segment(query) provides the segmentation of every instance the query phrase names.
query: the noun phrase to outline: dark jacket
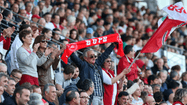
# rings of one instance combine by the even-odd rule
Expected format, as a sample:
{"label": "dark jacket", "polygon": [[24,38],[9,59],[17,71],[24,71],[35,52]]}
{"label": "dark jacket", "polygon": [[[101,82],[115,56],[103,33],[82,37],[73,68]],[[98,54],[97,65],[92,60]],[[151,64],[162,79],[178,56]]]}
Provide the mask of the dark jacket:
{"label": "dark jacket", "polygon": [[[158,65],[154,65],[151,69],[154,75],[155,74],[156,76],[157,72],[158,71],[159,71],[158,67],[156,66]],[[163,65],[163,70],[169,71],[168,70],[165,66],[164,67]]]}
{"label": "dark jacket", "polygon": [[[59,59],[55,58],[56,59],[52,59],[50,55],[47,60],[42,66],[38,66],[37,68],[38,76],[39,85],[42,86],[43,86],[48,83],[53,83],[52,79],[51,78],[51,73],[50,66],[52,65],[54,71],[56,69],[59,61]],[[40,58],[44,55],[43,54],[39,49],[36,53],[39,58]]]}
{"label": "dark jacket", "polygon": [[13,96],[9,95],[5,90],[3,94],[4,99],[9,98],[7,97],[11,97]]}
{"label": "dark jacket", "polygon": [[[97,58],[99,59],[96,59],[96,61],[94,65],[89,64],[87,61],[83,60],[82,60],[73,53],[72,54],[71,56],[70,56],[73,62],[79,67],[80,73],[79,75],[80,79],[79,81],[82,82],[86,79],[90,79],[94,82],[95,82],[94,78],[95,68],[94,70],[95,66],[99,71],[101,78],[102,82],[103,81],[103,77],[102,70],[101,66],[102,66],[105,60],[106,59],[107,59],[110,53],[111,53],[115,46],[112,44],[104,51],[106,52],[102,53],[102,55]],[[104,88],[102,84],[103,90],[104,93]],[[92,95],[91,98],[92,100]]]}
{"label": "dark jacket", "polygon": [[17,105],[16,100],[15,102],[15,97],[9,97],[4,100],[3,105]]}
{"label": "dark jacket", "polygon": [[43,97],[44,100],[50,104],[48,105],[55,105],[55,103],[53,102],[48,101],[47,99]]}
{"label": "dark jacket", "polygon": [[187,83],[182,80],[182,82],[181,80],[182,86],[183,88],[187,88]]}
{"label": "dark jacket", "polygon": [[65,104],[66,100],[66,95],[68,92],[73,90],[78,91],[78,89],[76,85],[75,84],[71,84],[65,88],[63,94],[59,97],[58,101],[59,99],[59,105],[65,105],[63,104],[67,105]]}

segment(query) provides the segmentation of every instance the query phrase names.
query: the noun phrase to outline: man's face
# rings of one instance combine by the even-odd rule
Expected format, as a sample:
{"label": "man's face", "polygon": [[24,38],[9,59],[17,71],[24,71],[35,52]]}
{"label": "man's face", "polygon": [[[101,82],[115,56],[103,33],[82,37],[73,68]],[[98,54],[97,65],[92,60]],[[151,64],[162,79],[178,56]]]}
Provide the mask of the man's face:
{"label": "man's face", "polygon": [[33,93],[43,94],[42,93],[40,88],[35,88],[34,90],[33,88]]}
{"label": "man's face", "polygon": [[10,80],[9,79],[8,84],[6,88],[6,91],[8,94],[13,96],[13,95],[15,88],[16,82],[14,80]]}
{"label": "man's face", "polygon": [[129,96],[122,96],[122,97],[118,99],[120,105],[128,105],[130,103],[130,99]]}
{"label": "man's face", "polygon": [[130,50],[130,54],[131,58],[133,58],[135,54],[134,47],[131,52]]}
{"label": "man's face", "polygon": [[39,5],[40,10],[42,11],[45,5],[45,3],[41,2]]}
{"label": "man's face", "polygon": [[2,72],[6,74],[7,74],[7,67],[5,66],[0,66],[0,72]]}
{"label": "man's face", "polygon": [[160,77],[162,81],[162,83],[166,83],[165,82],[167,78],[167,74],[161,72],[160,75]]}
{"label": "man's face", "polygon": [[60,22],[60,16],[55,16],[54,20],[53,20],[55,24],[59,24]]}
{"label": "man's face", "polygon": [[47,23],[51,21],[51,17],[53,17],[49,14],[45,16],[45,19]]}
{"label": "man's face", "polygon": [[75,70],[74,74],[73,79],[76,79],[79,75],[79,68],[77,68],[79,67],[75,68]]}
{"label": "man's face", "polygon": [[12,8],[13,12],[19,13],[18,12],[19,10],[19,6],[16,4],[14,4]]}
{"label": "man's face", "polygon": [[20,13],[21,16],[26,17],[27,13],[26,15],[26,10],[21,10]]}
{"label": "man's face", "polygon": [[152,76],[152,74],[151,70],[147,70],[149,71],[146,71],[146,77],[149,77],[151,74]]}
{"label": "man's face", "polygon": [[94,51],[91,50],[87,52],[87,57],[85,57],[85,59],[88,63],[93,64],[95,64],[95,62],[97,58],[97,57]]}
{"label": "man's face", "polygon": [[153,93],[158,92],[160,92],[160,87],[156,86],[153,91]]}
{"label": "man's face", "polygon": [[97,32],[101,37],[104,31],[104,29],[103,28],[99,28],[98,30],[97,28]]}
{"label": "man's face", "polygon": [[0,81],[0,85],[6,87],[8,84],[8,78],[4,76],[2,77],[1,77]]}
{"label": "man's face", "polygon": [[30,91],[27,89],[23,89],[22,92],[21,96],[18,92],[16,95],[18,97],[15,97],[19,99],[18,100],[19,105],[26,105],[29,100],[30,100],[29,95],[30,97]]}
{"label": "man's face", "polygon": [[11,76],[14,80],[15,78],[16,84],[21,80],[22,74],[20,73],[15,73],[14,75],[10,75],[10,78]]}
{"label": "man's face", "polygon": [[140,95],[141,97],[141,91],[139,86],[133,94],[134,95],[139,97]]}
{"label": "man's face", "polygon": [[75,92],[76,96],[77,96],[75,100],[75,104],[78,105],[80,105],[80,97],[78,92]]}
{"label": "man's face", "polygon": [[48,101],[53,102],[54,102],[57,94],[56,93],[56,88],[53,86],[49,86],[49,94],[46,90],[45,92],[45,96]]}
{"label": "man's face", "polygon": [[[56,40],[59,40],[60,38],[60,36],[61,32],[59,31],[54,31],[56,32],[54,36],[55,41]],[[59,34],[56,34],[57,33]]]}
{"label": "man's face", "polygon": [[86,92],[82,92],[80,95],[80,105],[88,105],[89,97],[87,93]]}
{"label": "man's face", "polygon": [[29,13],[32,9],[32,3],[28,3],[27,7],[26,8],[26,9]]}
{"label": "man's face", "polygon": [[162,59],[158,59],[157,64],[157,65],[159,69],[163,67],[164,63]]}

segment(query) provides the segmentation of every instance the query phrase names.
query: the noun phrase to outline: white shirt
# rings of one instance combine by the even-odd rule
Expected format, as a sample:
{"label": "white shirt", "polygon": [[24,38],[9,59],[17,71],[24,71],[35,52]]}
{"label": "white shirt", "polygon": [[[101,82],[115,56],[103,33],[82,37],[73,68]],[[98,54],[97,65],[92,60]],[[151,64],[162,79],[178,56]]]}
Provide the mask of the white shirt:
{"label": "white shirt", "polygon": [[138,97],[138,100],[135,100],[132,96],[133,99],[131,104],[134,105],[143,105],[143,100],[142,99]]}
{"label": "white shirt", "polygon": [[166,101],[167,105],[171,105],[173,104],[168,101]]}
{"label": "white shirt", "polygon": [[54,23],[49,22],[47,23],[46,23],[45,27],[50,29],[53,30],[55,28],[53,24]]}

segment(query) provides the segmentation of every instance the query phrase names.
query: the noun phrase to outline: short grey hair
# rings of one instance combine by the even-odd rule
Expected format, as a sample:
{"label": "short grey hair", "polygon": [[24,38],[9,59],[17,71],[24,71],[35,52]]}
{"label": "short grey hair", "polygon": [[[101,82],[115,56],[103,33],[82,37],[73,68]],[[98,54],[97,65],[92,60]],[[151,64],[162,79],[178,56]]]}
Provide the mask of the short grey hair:
{"label": "short grey hair", "polygon": [[168,74],[166,70],[160,70],[158,74],[159,78],[160,76],[160,74],[163,73],[167,75]]}
{"label": "short grey hair", "polygon": [[74,21],[76,21],[76,17],[71,15],[67,17],[68,25]]}
{"label": "short grey hair", "polygon": [[99,26],[98,25],[97,30],[99,29],[103,29],[105,32],[105,30],[104,26]]}
{"label": "short grey hair", "polygon": [[87,52],[90,51],[94,51],[95,52],[92,48],[88,48],[84,50],[83,54],[83,58],[86,57],[88,57]]}
{"label": "short grey hair", "polygon": [[170,79],[171,77],[172,79],[178,75],[179,74],[175,71],[171,71],[170,75]]}
{"label": "short grey hair", "polygon": [[63,29],[62,32],[62,36],[63,34],[64,38],[69,30],[67,29]]}
{"label": "short grey hair", "polygon": [[49,86],[51,86],[55,87],[55,85],[51,83],[47,83],[44,87],[43,92],[43,96],[45,96],[45,92],[46,90],[49,94],[50,89],[49,91]]}
{"label": "short grey hair", "polygon": [[175,93],[175,95],[173,99],[173,102],[178,101],[183,102],[183,98],[186,97],[187,97],[187,89],[185,88],[181,88],[183,89],[178,89]]}
{"label": "short grey hair", "polygon": [[0,66],[5,66],[7,69],[7,65],[3,63],[0,63]]}
{"label": "short grey hair", "polygon": [[9,78],[9,76],[2,72],[0,72],[0,81],[2,77],[6,77]]}
{"label": "short grey hair", "polygon": [[41,100],[42,98],[41,94],[37,93],[31,93],[30,98],[29,96],[30,100],[30,101],[35,100]]}
{"label": "short grey hair", "polygon": [[155,86],[156,87],[162,87],[158,84],[154,84],[152,85],[151,86],[154,91]]}

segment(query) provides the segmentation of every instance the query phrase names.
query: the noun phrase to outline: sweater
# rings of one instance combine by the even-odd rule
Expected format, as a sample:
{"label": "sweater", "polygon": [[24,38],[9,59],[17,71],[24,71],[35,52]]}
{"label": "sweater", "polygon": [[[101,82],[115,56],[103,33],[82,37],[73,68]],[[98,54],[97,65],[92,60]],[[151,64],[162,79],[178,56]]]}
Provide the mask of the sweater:
{"label": "sweater", "polygon": [[37,67],[38,66],[40,66],[46,62],[47,58],[48,57],[43,55],[41,58],[37,58],[39,57],[35,54],[37,53],[31,52],[31,54],[25,49],[22,47],[20,47],[17,51],[17,53],[16,54],[19,67],[19,69],[23,72],[21,73],[27,75],[38,78]]}

